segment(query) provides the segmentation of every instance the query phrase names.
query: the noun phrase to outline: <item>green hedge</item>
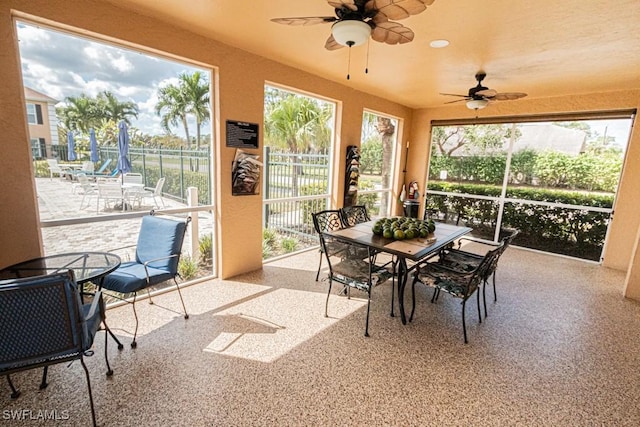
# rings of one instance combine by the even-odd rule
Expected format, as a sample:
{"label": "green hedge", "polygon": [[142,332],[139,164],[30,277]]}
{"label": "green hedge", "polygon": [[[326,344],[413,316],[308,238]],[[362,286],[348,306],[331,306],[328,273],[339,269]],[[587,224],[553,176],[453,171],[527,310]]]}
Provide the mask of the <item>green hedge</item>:
{"label": "green hedge", "polygon": [[[575,156],[557,152],[536,152],[532,150],[521,150],[513,153],[511,160],[509,182],[522,185],[537,185],[567,189],[614,192],[621,172],[623,158],[621,154],[616,152],[588,152]],[[490,155],[448,156],[432,154],[429,167],[429,180],[438,180],[442,171],[447,171],[447,180],[461,182],[480,182],[501,185],[506,167],[506,153],[499,152]]]}
{"label": "green hedge", "polygon": [[[602,212],[536,205],[512,202],[506,202],[501,223],[503,228],[516,228],[522,232],[515,241],[515,245],[592,260],[599,260],[606,235],[610,214],[606,212]],[[501,191],[500,187],[491,185],[438,183],[432,183],[428,185],[428,190],[459,193],[461,196],[441,195],[428,193],[426,197],[426,213],[450,223],[465,223],[474,229],[474,235],[493,240],[499,207],[497,201],[468,198],[464,194],[482,195],[498,197]],[[507,191],[507,197],[518,199],[595,207],[611,208],[613,204],[614,194],[597,194],[535,188],[512,188]]]}

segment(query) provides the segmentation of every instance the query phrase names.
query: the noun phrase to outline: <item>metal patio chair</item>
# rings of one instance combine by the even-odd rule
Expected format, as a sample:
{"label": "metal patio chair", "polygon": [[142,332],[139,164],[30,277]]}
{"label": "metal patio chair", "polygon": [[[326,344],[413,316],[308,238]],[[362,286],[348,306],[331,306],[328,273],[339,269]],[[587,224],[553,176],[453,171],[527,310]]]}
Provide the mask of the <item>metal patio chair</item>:
{"label": "metal patio chair", "polygon": [[[489,277],[492,277],[494,296],[494,302],[497,302],[496,283],[496,272],[498,263],[500,258],[519,233],[519,230],[510,229],[499,243],[494,243],[476,239],[472,237],[462,237],[458,242],[460,247],[462,241],[469,241],[481,244],[490,247],[499,248],[499,253],[493,265],[486,271],[486,275],[483,279],[482,290],[483,303],[485,312],[485,317],[487,316],[486,295],[486,289]],[[451,268],[459,270],[470,271],[476,268],[485,259],[483,255],[458,249],[451,248],[447,248],[439,253],[438,264]]]}
{"label": "metal patio chair", "polygon": [[183,241],[187,226],[191,219],[189,216],[185,220],[179,221],[169,218],[157,216],[153,215],[143,217],[137,243],[134,261],[124,262],[113,272],[109,274],[103,279],[101,288],[118,293],[115,297],[123,300],[127,294],[133,293],[133,299],[132,304],[136,325],[131,347],[135,348],[137,344],[138,318],[135,306],[138,291],[146,289],[151,303],[150,287],[172,279],[176,286],[181,302],[185,319],[189,318],[177,280],[179,263]]}
{"label": "metal patio chair", "polygon": [[456,298],[462,299],[462,320],[465,345],[468,342],[466,328],[465,313],[466,302],[475,292],[477,297],[477,305],[479,320],[482,324],[482,319],[480,305],[480,295],[478,289],[487,276],[488,271],[496,261],[501,249],[499,246],[498,248],[491,250],[484,256],[479,264],[473,270],[461,270],[455,269],[436,263],[424,263],[417,266],[414,275],[414,279],[412,283],[412,309],[409,321],[413,320],[415,309],[415,286],[417,282],[435,289],[430,302],[434,303],[438,299],[440,291],[444,291]]}
{"label": "metal patio chair", "polygon": [[[350,298],[351,287],[367,293],[367,310],[364,336],[369,337],[368,329],[369,325],[371,294],[373,289],[378,285],[383,283],[394,274],[389,268],[391,261],[381,266],[375,263],[375,254],[366,246],[342,242],[331,236],[321,234],[321,243],[329,268],[329,284],[327,297],[325,305],[325,317],[328,317],[328,306],[333,280],[345,285],[347,297]],[[367,255],[363,259],[363,254]]]}
{"label": "metal patio chair", "polygon": [[[97,424],[89,374],[83,358],[94,354],[91,348],[96,334],[103,323],[106,331],[104,303],[100,292],[94,294],[91,304],[83,304],[78,286],[71,271],[59,273],[0,282],[0,356],[0,374],[6,377],[12,392],[11,397],[18,398],[20,393],[11,380],[11,374],[44,366],[44,369],[40,390],[47,387],[47,370],[50,365],[68,362],[79,359],[86,376],[93,426]],[[107,358],[107,333],[105,333],[105,342],[104,351],[108,377],[113,374]]]}
{"label": "metal patio chair", "polygon": [[340,211],[343,223],[347,227],[353,226],[357,224],[365,222],[370,221],[366,206],[362,205],[355,205],[341,208]]}
{"label": "metal patio chair", "polygon": [[[317,274],[315,280],[318,281],[324,255],[324,246],[322,243],[322,233],[328,231],[333,231],[341,229],[345,227],[342,218],[341,210],[325,210],[312,214],[312,217],[315,230],[318,234],[321,242],[320,249],[320,256]],[[344,246],[344,244],[336,243],[337,245]]]}

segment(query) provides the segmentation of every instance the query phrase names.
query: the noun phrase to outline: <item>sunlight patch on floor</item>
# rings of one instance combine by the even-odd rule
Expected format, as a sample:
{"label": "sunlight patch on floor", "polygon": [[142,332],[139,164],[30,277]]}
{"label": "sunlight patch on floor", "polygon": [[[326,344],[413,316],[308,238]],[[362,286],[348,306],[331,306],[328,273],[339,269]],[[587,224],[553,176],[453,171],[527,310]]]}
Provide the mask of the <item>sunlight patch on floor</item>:
{"label": "sunlight patch on floor", "polygon": [[[226,306],[235,304],[239,301],[252,297],[263,292],[267,292],[272,288],[268,286],[213,279],[212,281],[191,286],[182,289],[185,305],[189,316],[195,316],[222,309]],[[136,308],[139,320],[138,337],[148,334],[168,324],[178,318],[183,318],[182,306],[177,292],[174,287],[172,291],[153,297],[153,304],[149,304],[149,299],[141,299],[136,302]],[[135,325],[132,309],[130,303],[107,311],[107,324],[119,335],[132,337]]]}
{"label": "sunlight patch on floor", "polygon": [[366,305],[366,300],[333,296],[330,301],[328,318],[324,318],[324,306],[327,294],[286,289],[279,289],[215,314],[216,319],[223,325],[223,329],[203,351],[264,362],[272,362],[328,327]]}

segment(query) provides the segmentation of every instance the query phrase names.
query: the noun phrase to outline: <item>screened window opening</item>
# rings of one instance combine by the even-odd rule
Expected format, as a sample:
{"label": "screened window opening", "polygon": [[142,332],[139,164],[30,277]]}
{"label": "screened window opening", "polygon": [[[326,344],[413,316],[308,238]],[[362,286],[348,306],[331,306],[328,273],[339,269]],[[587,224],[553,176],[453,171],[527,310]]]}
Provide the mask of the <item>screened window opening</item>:
{"label": "screened window opening", "polygon": [[626,118],[518,123],[471,124],[433,126],[425,214],[441,221],[473,227],[474,236],[497,242],[510,227],[521,231],[514,245],[600,262],[605,243],[632,122],[631,117]]}

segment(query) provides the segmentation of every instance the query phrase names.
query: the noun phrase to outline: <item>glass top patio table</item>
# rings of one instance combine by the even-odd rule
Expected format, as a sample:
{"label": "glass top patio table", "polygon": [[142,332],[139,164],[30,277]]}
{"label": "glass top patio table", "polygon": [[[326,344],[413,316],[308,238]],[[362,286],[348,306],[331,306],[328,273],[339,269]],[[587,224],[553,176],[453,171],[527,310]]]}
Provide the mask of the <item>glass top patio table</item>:
{"label": "glass top patio table", "polygon": [[[408,259],[417,263],[435,254],[450,243],[472,231],[472,228],[436,222],[436,228],[432,236],[425,238],[418,238],[407,240],[394,240],[373,234],[372,228],[377,220],[373,220],[350,227],[324,233],[334,238],[349,243],[364,245],[379,251],[394,255],[397,259],[397,266],[398,300],[402,323],[406,325],[406,317],[404,309],[404,291],[410,271],[418,264],[408,267],[406,261]],[[393,315],[393,305],[391,315]]]}
{"label": "glass top patio table", "polygon": [[12,279],[51,274],[66,270],[73,270],[76,281],[79,284],[97,281],[113,271],[120,265],[121,261],[119,256],[115,254],[107,252],[76,252],[74,253],[66,253],[42,257],[18,263],[0,270],[0,280]]}

